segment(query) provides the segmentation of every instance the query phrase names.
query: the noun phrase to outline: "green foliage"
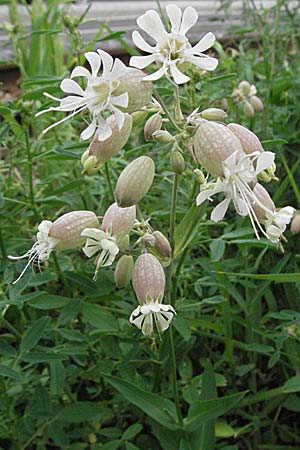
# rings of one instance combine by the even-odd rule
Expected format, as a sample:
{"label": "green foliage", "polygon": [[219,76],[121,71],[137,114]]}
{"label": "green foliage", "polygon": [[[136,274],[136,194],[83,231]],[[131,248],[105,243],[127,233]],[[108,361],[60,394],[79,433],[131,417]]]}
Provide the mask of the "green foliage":
{"label": "green foliage", "polygon": [[[59,82],[75,64],[83,64],[83,53],[107,39],[117,39],[132,55],[136,52],[123,41],[123,31],[112,32],[106,24],[99,26],[99,31],[86,46],[78,30],[79,25],[85,23],[85,15],[71,22],[67,14],[68,2],[33,0],[30,10],[31,32],[26,31],[19,16],[16,1],[9,2],[12,29],[8,31],[21,78],[20,97],[0,106],[1,151],[4,157],[0,164],[0,272],[1,333],[0,338],[0,449],[11,450],[115,450],[177,450],[297,449],[300,445],[297,417],[300,410],[300,294],[299,237],[288,232],[284,255],[264,239],[255,240],[248,221],[232,212],[217,225],[209,220],[208,205],[198,207],[193,203],[199,186],[194,180],[192,160],[186,155],[186,170],[179,178],[176,213],[174,283],[171,287],[176,299],[177,316],[172,325],[175,353],[170,353],[168,332],[159,339],[147,339],[128,323],[128,316],[137,303],[130,288],[120,291],[114,287],[112,271],[100,272],[96,282],[92,282],[93,264],[85,260],[79,252],[63,252],[57,257],[52,257],[41,273],[28,271],[18,284],[11,285],[24,264],[9,262],[7,255],[24,253],[30,246],[38,223],[43,219],[52,220],[71,210],[90,209],[101,217],[113,200],[104,168],[96,175],[81,175],[80,158],[87,144],[78,141],[83,119],[76,118],[42,136],[41,131],[53,122],[52,114],[38,118],[33,114],[51,104],[41,96],[44,91],[60,96]],[[290,7],[287,1],[278,1],[270,11],[245,9],[248,26],[233,30],[228,43],[215,46],[220,62],[218,71],[204,75],[191,68],[192,82],[182,87],[180,93],[184,114],[198,108],[221,107],[226,99],[229,106],[228,120],[250,126],[263,142],[264,147],[276,152],[279,183],[273,183],[270,189],[277,206],[290,204],[300,209],[299,176],[299,106],[300,102],[299,9]],[[110,181],[114,187],[119,174],[129,160],[151,152],[156,155],[156,175],[154,185],[140,205],[143,216],[152,218],[151,225],[167,234],[173,175],[169,167],[169,145],[144,143],[143,124],[137,124],[125,148],[109,162]],[[232,100],[232,90],[244,79],[256,85],[266,109],[250,120]],[[160,80],[157,90],[171,110],[173,92],[169,84]],[[179,368],[176,372],[180,414],[174,396],[173,364]],[[59,33],[64,30],[69,46],[63,45]],[[247,33],[260,30],[252,39]],[[231,0],[223,0],[225,10]]]}

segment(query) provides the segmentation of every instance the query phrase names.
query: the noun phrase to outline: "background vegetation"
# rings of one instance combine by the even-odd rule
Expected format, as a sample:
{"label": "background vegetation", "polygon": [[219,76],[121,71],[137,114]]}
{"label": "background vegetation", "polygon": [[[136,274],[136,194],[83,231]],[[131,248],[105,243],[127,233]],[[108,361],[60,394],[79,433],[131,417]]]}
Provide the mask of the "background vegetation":
{"label": "background vegetation", "polygon": [[[92,43],[85,47],[77,27],[84,17],[73,20],[59,7],[64,2],[32,0],[32,33],[26,35],[14,1],[10,2],[11,24],[5,26],[14,50],[14,62],[20,70],[20,96],[0,106],[1,119],[0,238],[1,260],[0,411],[0,448],[4,450],[34,449],[111,450],[179,450],[300,449],[300,435],[296,420],[300,410],[300,376],[299,235],[293,236],[288,232],[284,255],[272,245],[254,239],[248,220],[232,214],[217,226],[207,219],[200,223],[189,248],[176,263],[177,287],[176,319],[173,324],[181,404],[184,415],[189,411],[189,439],[172,425],[172,383],[166,333],[161,341],[149,340],[128,323],[128,316],[136,302],[130,288],[120,292],[114,287],[112,271],[100,272],[96,283],[92,282],[93,265],[79,253],[64,253],[51,257],[46,271],[33,274],[29,271],[17,286],[11,284],[22,265],[9,262],[7,254],[20,254],[30,247],[37,225],[43,218],[53,219],[70,210],[91,209],[101,216],[113,199],[104,173],[97,176],[81,176],[80,156],[87,146],[78,139],[79,121],[73,120],[41,137],[41,130],[51,123],[51,117],[35,118],[34,114],[46,101],[41,94],[46,91],[59,96],[59,82],[75,64],[83,62],[84,51],[101,45],[101,39],[116,38],[123,44],[122,33],[112,34],[102,27]],[[276,6],[269,11],[253,8],[254,2],[245,1],[245,27],[232,30],[232,39],[215,47],[220,61],[218,71],[201,77],[194,72],[195,90],[186,85],[181,91],[183,109],[187,111],[221,105],[226,98],[229,105],[229,121],[239,121],[253,130],[277,156],[279,183],[272,185],[272,194],[277,206],[291,205],[300,209],[299,172],[299,144],[300,64],[299,41],[300,14],[296,3],[291,8],[288,1],[278,0]],[[139,124],[121,154],[110,161],[112,184],[129,159],[157,150],[155,183],[140,208],[162,232],[167,231],[172,177],[167,150],[143,141],[143,126]],[[255,84],[266,108],[251,121],[232,103],[231,92],[244,79]],[[192,167],[188,164],[180,180],[177,223],[183,219],[196,190]],[[171,103],[171,91],[163,81],[157,90]],[[58,34],[62,29],[68,36],[68,49],[64,48]],[[230,2],[224,0],[220,6],[226,9]]]}

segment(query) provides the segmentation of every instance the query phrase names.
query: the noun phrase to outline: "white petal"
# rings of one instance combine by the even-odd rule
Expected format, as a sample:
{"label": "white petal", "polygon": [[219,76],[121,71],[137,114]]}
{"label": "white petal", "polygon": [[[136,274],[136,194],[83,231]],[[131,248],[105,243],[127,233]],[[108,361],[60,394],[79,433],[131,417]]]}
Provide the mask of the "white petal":
{"label": "white petal", "polygon": [[111,102],[113,105],[122,107],[126,108],[128,106],[129,98],[128,93],[126,92],[118,96],[113,96]]}
{"label": "white petal", "polygon": [[135,56],[131,57],[129,65],[137,68],[142,69],[153,63],[157,59],[156,55],[150,55],[146,56]]}
{"label": "white petal", "polygon": [[140,310],[141,306],[139,305],[138,307],[133,310],[130,316],[129,321],[132,322],[133,318],[139,315],[140,314]]}
{"label": "white petal", "polygon": [[171,63],[170,68],[171,73],[175,83],[179,85],[188,82],[190,79],[191,78],[187,76],[182,73],[177,67],[175,63]]}
{"label": "white petal", "polygon": [[213,189],[209,189],[203,190],[198,194],[196,201],[197,206],[201,205],[204,201],[208,200],[212,196],[218,193],[223,191],[224,187],[223,183],[218,179],[218,181],[216,185]]}
{"label": "white petal", "polygon": [[100,251],[100,247],[98,243],[97,245],[88,245],[90,246],[85,245],[82,249],[85,255],[89,258],[93,256]]}
{"label": "white petal", "polygon": [[184,10],[183,14],[182,21],[179,33],[185,35],[196,23],[198,19],[198,15],[197,11],[193,8],[192,7],[188,7]]}
{"label": "white petal", "polygon": [[240,216],[247,216],[249,213],[249,208],[245,202],[241,197],[238,197],[234,198],[234,205],[237,212]]}
{"label": "white petal", "polygon": [[98,49],[97,51],[101,57],[102,61],[103,75],[104,78],[108,77],[113,65],[113,59],[111,55],[106,52],[102,50]]}
{"label": "white petal", "polygon": [[86,101],[83,97],[73,96],[68,96],[64,98],[62,98],[60,103],[60,107],[62,111],[72,111],[84,105]]}
{"label": "white petal", "polygon": [[96,77],[100,68],[101,63],[101,59],[97,52],[88,52],[84,54],[86,55],[85,56],[90,65],[91,69],[92,77]]}
{"label": "white petal", "polygon": [[111,110],[113,111],[115,119],[117,123],[117,124],[120,131],[123,126],[125,118],[125,113],[124,113],[117,108],[111,106]]}
{"label": "white petal", "polygon": [[132,314],[130,317],[130,323],[134,324],[137,328],[141,329],[142,327],[142,326],[145,316],[141,315],[138,317],[134,319],[132,318]]}
{"label": "white petal", "polygon": [[288,206],[283,208],[282,208],[278,211],[275,214],[274,222],[280,226],[282,227],[285,226],[290,223],[292,217],[295,211],[296,210],[292,207]]}
{"label": "white petal", "polygon": [[108,125],[106,121],[101,121],[99,124],[97,135],[99,141],[103,141],[109,138],[112,134],[112,130],[110,126]]}
{"label": "white petal", "polygon": [[168,5],[167,4],[166,11],[168,16],[170,20],[172,29],[172,32],[177,33],[179,32],[181,21],[182,16],[182,12],[180,8],[176,5],[172,4]]}
{"label": "white petal", "polygon": [[86,140],[90,138],[94,135],[96,128],[97,123],[95,118],[94,118],[91,123],[80,135],[80,136],[82,140]]}
{"label": "white petal", "polygon": [[193,56],[188,53],[184,55],[184,59],[194,65],[203,70],[210,71],[215,70],[218,64],[218,60],[216,58],[212,58],[204,55],[202,56]]}
{"label": "white petal", "polygon": [[120,59],[116,58],[114,62],[113,68],[112,68],[110,76],[111,79],[114,79],[118,77],[123,73],[126,72],[127,68],[126,66]]}
{"label": "white petal", "polygon": [[223,201],[214,208],[211,214],[211,220],[215,222],[217,222],[223,219],[226,213],[230,203],[231,199],[228,197],[226,197]]}
{"label": "white petal", "polygon": [[48,235],[48,234],[53,222],[52,222],[48,220],[44,220],[39,224],[38,229],[40,232],[45,233]]}
{"label": "white petal", "polygon": [[85,67],[81,66],[76,66],[71,73],[70,78],[78,77],[79,76],[83,76],[87,78],[89,78],[91,77],[91,73]]}
{"label": "white petal", "polygon": [[156,322],[158,329],[159,332],[164,332],[169,326],[173,318],[173,314],[169,312],[165,312],[164,314],[158,313],[156,315]]}
{"label": "white petal", "polygon": [[257,162],[255,170],[255,173],[258,174],[260,173],[271,166],[273,163],[275,159],[275,154],[271,152],[267,151],[265,152],[260,153],[256,159]]}
{"label": "white petal", "polygon": [[154,81],[159,79],[165,75],[167,71],[167,68],[164,66],[163,65],[160,69],[153,73],[144,77],[143,80],[148,81]]}
{"label": "white petal", "polygon": [[149,10],[144,14],[137,19],[137,23],[140,28],[145,31],[148,35],[152,37],[157,41],[161,41],[167,34],[163,24],[159,15],[156,11],[152,10]]}
{"label": "white petal", "polygon": [[76,84],[76,82],[74,80],[68,79],[64,79],[61,83],[61,85],[60,86],[62,91],[66,93],[76,94],[80,96],[84,96],[84,92],[77,82]]}
{"label": "white petal", "polygon": [[147,43],[138,31],[134,31],[132,34],[132,38],[135,45],[141,50],[147,53],[153,53],[155,47],[153,47]]}
{"label": "white petal", "polygon": [[100,242],[100,240],[106,237],[107,237],[106,233],[96,228],[86,228],[82,231],[81,236],[90,238]]}
{"label": "white petal", "polygon": [[142,327],[142,332],[143,334],[148,336],[152,335],[153,331],[153,319],[152,314],[149,314],[145,316],[144,321]]}
{"label": "white petal", "polygon": [[191,53],[195,54],[196,53],[202,53],[212,47],[216,39],[214,34],[210,32],[209,32],[191,49]]}

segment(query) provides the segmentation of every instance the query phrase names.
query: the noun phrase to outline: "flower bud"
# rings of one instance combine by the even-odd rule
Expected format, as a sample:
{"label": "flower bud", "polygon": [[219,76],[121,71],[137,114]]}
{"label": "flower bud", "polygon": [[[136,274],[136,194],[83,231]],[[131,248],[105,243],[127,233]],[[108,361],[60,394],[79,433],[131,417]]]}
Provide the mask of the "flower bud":
{"label": "flower bud", "polygon": [[121,252],[126,252],[129,250],[130,242],[130,238],[129,234],[122,234],[118,235],[116,240],[119,248]]}
{"label": "flower bud", "polygon": [[144,135],[145,139],[147,142],[152,140],[152,136],[154,132],[160,130],[162,125],[162,118],[160,114],[161,113],[157,113],[153,115],[147,120],[147,121],[144,128]]}
{"label": "flower bud", "polygon": [[98,167],[97,160],[96,156],[88,156],[85,160],[83,164],[84,172],[91,173],[92,173],[96,170],[98,170]]}
{"label": "flower bud", "polygon": [[[94,157],[96,161],[95,165],[99,166],[107,161],[124,147],[128,140],[132,129],[132,118],[129,114],[125,114],[123,126],[119,129],[114,115],[110,116],[107,120],[107,125],[112,129],[112,134],[106,139],[100,142],[96,133],[96,135],[90,145],[87,151],[90,158]],[[88,161],[84,160],[86,161],[82,161],[85,169]],[[85,153],[82,157],[86,158]]]}
{"label": "flower bud", "polygon": [[185,168],[185,161],[180,151],[176,150],[177,151],[172,151],[170,155],[170,165],[173,172],[180,175],[181,174],[184,172]]}
{"label": "flower bud", "polygon": [[291,223],[291,233],[294,235],[299,233],[300,231],[300,213],[298,210],[294,215],[294,216]]}
{"label": "flower bud", "polygon": [[153,92],[153,86],[152,82],[147,81],[143,81],[145,74],[144,72],[138,69],[132,68],[127,68],[127,70],[120,75],[118,79],[120,83],[118,87],[114,92],[114,95],[117,96],[127,92],[129,100],[128,105],[125,109],[126,112],[130,113],[138,110],[142,107],[146,105],[151,101],[151,97]]}
{"label": "flower bud", "polygon": [[164,234],[159,231],[154,231],[152,235],[155,239],[155,244],[154,246],[155,248],[161,256],[165,257],[170,258],[172,253],[172,249],[168,239],[167,238]]}
{"label": "flower bud", "polygon": [[164,130],[156,130],[152,135],[152,139],[153,139],[158,142],[164,143],[168,143],[169,142],[174,141],[174,138],[168,131]]}
{"label": "flower bud", "polygon": [[115,235],[122,232],[125,233],[129,232],[133,226],[135,222],[136,216],[136,209],[135,205],[130,207],[123,208],[118,206],[117,203],[113,203],[107,210],[103,218],[101,227],[103,231],[108,232],[113,235]]}
{"label": "flower bud", "polygon": [[123,288],[129,284],[131,280],[133,271],[134,263],[133,257],[130,255],[123,255],[119,260],[116,266],[114,273],[114,279],[117,287],[119,288]]}
{"label": "flower bud", "polygon": [[249,82],[244,80],[245,81],[240,82],[238,86],[239,88],[245,96],[248,96],[250,92],[251,86]]}
{"label": "flower bud", "polygon": [[227,117],[227,113],[221,109],[215,108],[209,108],[201,112],[201,115],[203,119],[214,121],[219,121],[224,122],[225,118]]}
{"label": "flower bud", "polygon": [[134,290],[140,304],[147,303],[147,300],[150,298],[155,301],[163,296],[165,287],[165,276],[164,271],[158,259],[149,253],[144,254],[140,255],[136,262],[134,267],[132,281]]}
{"label": "flower bud", "polygon": [[131,114],[132,120],[133,118],[133,126],[138,126],[144,124],[144,122],[149,113],[149,111],[145,109],[145,110],[136,111]]}
{"label": "flower bud", "polygon": [[221,177],[224,176],[223,169],[223,163],[229,156],[235,152],[238,152],[238,158],[241,158],[244,154],[241,142],[239,140],[232,131],[222,124],[207,121],[200,125],[195,134],[193,141],[195,155],[197,159],[204,167],[208,171],[213,175]]}
{"label": "flower bud", "polygon": [[250,118],[254,117],[255,113],[253,106],[247,101],[245,101],[243,105],[243,110],[245,115]]}
{"label": "flower bud", "polygon": [[251,97],[250,101],[252,106],[256,112],[262,112],[264,108],[263,102],[262,102],[260,98],[254,95],[254,96]]}
{"label": "flower bud", "polygon": [[203,173],[200,169],[195,169],[194,171],[196,179],[199,184],[204,184],[206,181],[206,179]]}
{"label": "flower bud", "polygon": [[127,207],[135,205],[143,198],[150,188],[154,179],[155,167],[153,160],[147,156],[141,156],[133,161],[123,170],[118,179],[115,190],[115,197],[117,202],[120,207]]}
{"label": "flower bud", "polygon": [[261,152],[265,151],[264,150],[259,139],[253,132],[242,126],[238,124],[234,123],[231,123],[226,126],[236,135],[236,136],[240,141],[242,145],[243,150],[246,154],[250,154],[257,151]]}
{"label": "flower bud", "polygon": [[154,247],[156,243],[156,240],[153,234],[146,232],[142,238],[142,241],[143,243],[152,247]]}

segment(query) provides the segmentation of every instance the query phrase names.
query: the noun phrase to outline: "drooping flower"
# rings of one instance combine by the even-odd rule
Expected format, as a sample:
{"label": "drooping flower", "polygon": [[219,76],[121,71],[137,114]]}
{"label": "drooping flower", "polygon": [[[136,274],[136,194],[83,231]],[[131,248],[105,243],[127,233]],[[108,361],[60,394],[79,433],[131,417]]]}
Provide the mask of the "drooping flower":
{"label": "drooping flower", "polygon": [[[270,152],[258,153],[255,155],[245,155],[240,159],[238,159],[238,154],[236,151],[223,162],[224,173],[224,177],[218,178],[213,188],[205,189],[201,191],[196,200],[197,205],[201,205],[206,200],[210,200],[213,195],[222,192],[225,194],[225,199],[214,208],[211,214],[211,219],[216,222],[223,219],[231,201],[233,202],[236,210],[239,215],[244,216],[248,215],[250,219],[257,238],[259,239],[258,228],[265,234],[261,227],[258,219],[253,208],[253,202],[262,203],[257,199],[255,194],[250,186],[251,182],[255,184],[258,174],[270,166],[274,160],[274,154]],[[256,160],[256,167],[255,169],[253,163]]]}
{"label": "drooping flower", "polygon": [[96,228],[87,228],[82,231],[81,236],[87,238],[83,251],[88,258],[90,258],[97,254],[98,255],[95,261],[96,267],[94,276],[94,280],[96,279],[98,271],[101,267],[110,266],[115,260],[116,256],[119,252],[119,248],[116,242],[116,238],[109,233],[108,233]]}
{"label": "drooping flower", "polygon": [[218,59],[207,56],[204,52],[211,48],[215,41],[215,37],[212,33],[208,33],[193,47],[186,36],[186,34],[196,23],[198,19],[198,13],[194,8],[188,7],[182,12],[178,5],[171,4],[166,7],[166,11],[170,21],[171,29],[170,33],[166,30],[158,13],[151,9],[137,19],[138,26],[152,38],[156,41],[154,46],[149,45],[138,31],[133,32],[133,40],[136,46],[141,50],[149,54],[146,56],[133,56],[130,61],[130,65],[142,69],[155,62],[160,68],[152,74],[145,77],[144,79],[153,81],[165,76],[173,79],[176,84],[182,84],[187,82],[191,79],[182,72],[186,65],[192,64],[203,70],[210,71],[215,69],[218,64]]}
{"label": "drooping flower", "polygon": [[282,208],[276,209],[273,201],[268,193],[264,187],[257,182],[252,192],[256,195],[256,199],[253,203],[253,209],[260,223],[264,225],[265,229],[265,235],[271,242],[275,243],[279,243],[286,229],[286,227],[291,221],[295,211],[294,207],[288,206]]}
{"label": "drooping flower", "polygon": [[[100,141],[107,139],[112,133],[111,128],[106,119],[106,114],[109,113],[115,117],[119,130],[123,126],[124,120],[124,112],[120,109],[128,107],[128,93],[124,92],[119,95],[114,94],[120,84],[119,78],[126,70],[126,66],[117,58],[114,62],[112,56],[101,50],[97,50],[97,52],[87,52],[85,56],[90,65],[91,71],[82,66],[75,67],[71,74],[70,78],[64,79],[61,83],[61,90],[68,95],[62,99],[54,97],[47,93],[43,93],[48,97],[61,103],[58,107],[51,107],[36,114],[38,116],[46,112],[55,111],[69,112],[70,114],[47,128],[42,132],[44,133],[61,123],[74,116],[87,110],[90,114],[91,122],[88,126],[81,134],[81,138],[84,140],[90,139],[96,133]],[[77,77],[84,77],[86,80],[86,85],[84,89],[72,79]],[[99,71],[102,64],[102,71],[99,76]]]}
{"label": "drooping flower", "polygon": [[105,214],[101,226],[101,230],[96,228],[87,228],[83,230],[81,234],[86,240],[83,251],[88,258],[95,256],[97,254],[95,262],[96,266],[94,277],[96,279],[98,271],[101,267],[109,266],[113,263],[122,246],[124,238],[133,226],[136,218],[136,207],[121,208],[114,202],[108,209]]}
{"label": "drooping flower", "polygon": [[232,94],[233,99],[235,103],[240,103],[246,116],[250,117],[254,117],[255,112],[259,112],[263,111],[264,107],[262,100],[257,96],[257,90],[254,84],[250,85],[249,81],[243,80],[245,81],[240,82],[237,88],[235,88]]}
{"label": "drooping flower", "polygon": [[85,240],[81,237],[82,230],[88,227],[98,226],[98,220],[95,214],[90,211],[74,211],[65,214],[53,222],[44,219],[38,226],[37,239],[32,248],[23,255],[19,257],[11,256],[10,254],[9,258],[14,260],[28,258],[28,261],[20,275],[14,283],[14,284],[18,282],[24,274],[28,267],[36,262],[38,263],[39,269],[41,263],[48,260],[53,250],[66,250],[78,248],[82,246]]}
{"label": "drooping flower", "polygon": [[149,253],[145,253],[140,256],[135,263],[132,280],[134,290],[140,304],[130,315],[130,322],[142,330],[142,334],[149,336],[153,334],[153,320],[159,334],[166,330],[169,326],[173,318],[176,313],[174,309],[171,305],[166,305],[162,303],[165,286],[165,276],[163,268],[157,259]]}

